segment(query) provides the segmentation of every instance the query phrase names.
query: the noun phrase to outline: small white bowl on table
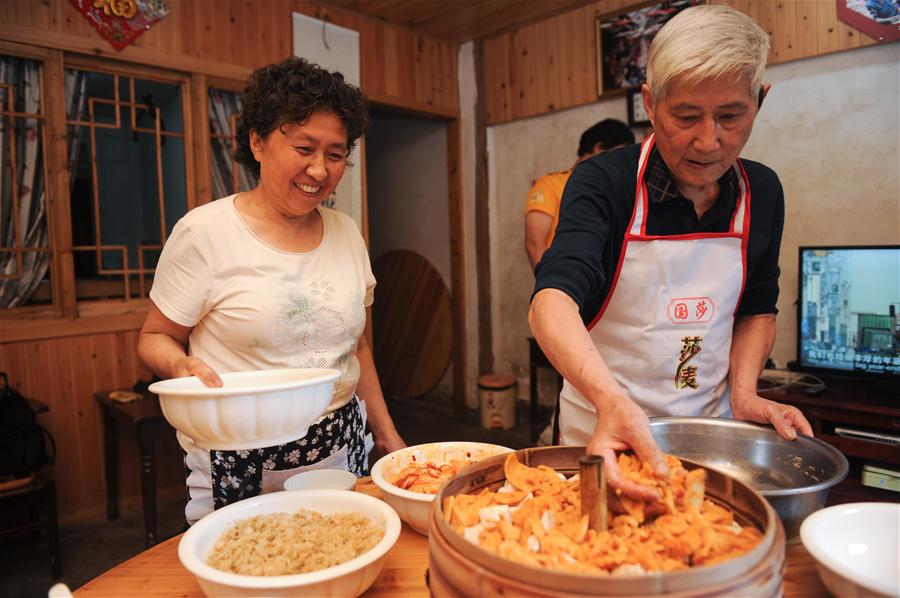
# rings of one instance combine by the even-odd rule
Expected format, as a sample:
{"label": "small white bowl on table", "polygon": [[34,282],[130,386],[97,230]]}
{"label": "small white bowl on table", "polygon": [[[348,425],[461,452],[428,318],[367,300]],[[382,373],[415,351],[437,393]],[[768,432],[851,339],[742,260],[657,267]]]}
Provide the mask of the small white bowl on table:
{"label": "small white bowl on table", "polygon": [[[382,501],[361,493],[338,490],[302,490],[270,493],[237,502],[217,510],[198,521],[187,531],[179,542],[178,553],[180,561],[196,578],[203,592],[208,596],[279,596],[354,597],[361,594],[372,585],[382,569],[389,551],[399,537],[401,524],[396,512]],[[326,515],[341,513],[361,513],[383,529],[384,537],[370,550],[347,562],[314,572],[276,576],[259,576],[243,575],[222,571],[206,564],[207,558],[219,537],[237,521],[255,516],[276,513],[295,513],[302,508]]]}
{"label": "small white bowl on table", "polygon": [[149,391],[158,395],[163,415],[174,428],[192,439],[198,447],[210,450],[233,450],[269,447],[291,442],[305,436],[310,425],[323,415],[331,401],[335,382],[341,373],[334,369],[288,368],[284,369],[221,373],[222,387],[207,387],[195,376],[160,381],[150,385]]}
{"label": "small white bowl on table", "polygon": [[826,508],[809,515],[802,524],[800,534],[803,545],[816,561],[817,569],[825,585],[831,593],[842,598],[883,597],[900,597],[900,504],[890,503],[850,503]]}
{"label": "small white bowl on table", "polygon": [[356,487],[357,480],[356,476],[352,473],[346,470],[334,469],[319,469],[299,473],[286,479],[283,484],[284,490],[291,491],[313,489],[352,490]]}
{"label": "small white bowl on table", "polygon": [[429,462],[439,465],[455,460],[466,460],[477,461],[500,454],[514,452],[510,448],[486,443],[449,441],[424,444],[408,447],[386,455],[377,461],[371,471],[371,479],[382,492],[383,498],[414,531],[427,536],[429,527],[428,522],[431,505],[436,495],[410,491],[397,487],[393,483],[399,473],[409,465],[422,464]]}

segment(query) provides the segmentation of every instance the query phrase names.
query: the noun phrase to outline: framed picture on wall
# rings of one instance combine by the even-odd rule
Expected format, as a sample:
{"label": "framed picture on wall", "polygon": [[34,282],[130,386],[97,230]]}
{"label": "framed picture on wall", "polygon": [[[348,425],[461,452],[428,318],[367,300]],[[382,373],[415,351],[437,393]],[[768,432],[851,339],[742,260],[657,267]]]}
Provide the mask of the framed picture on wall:
{"label": "framed picture on wall", "polygon": [[900,4],[895,0],[837,0],[837,13],[839,20],[851,26],[865,34],[881,42],[900,40]]}
{"label": "framed picture on wall", "polygon": [[691,6],[705,4],[707,0],[666,0],[661,2],[653,1],[626,12],[598,16],[595,20],[595,31],[597,52],[598,84],[598,95],[639,86],[645,82],[647,56],[650,44],[657,31],[678,12]]}
{"label": "framed picture on wall", "polygon": [[644,107],[643,98],[640,88],[632,88],[627,91],[628,126],[636,128],[650,127],[651,123],[649,116],[646,112]]}

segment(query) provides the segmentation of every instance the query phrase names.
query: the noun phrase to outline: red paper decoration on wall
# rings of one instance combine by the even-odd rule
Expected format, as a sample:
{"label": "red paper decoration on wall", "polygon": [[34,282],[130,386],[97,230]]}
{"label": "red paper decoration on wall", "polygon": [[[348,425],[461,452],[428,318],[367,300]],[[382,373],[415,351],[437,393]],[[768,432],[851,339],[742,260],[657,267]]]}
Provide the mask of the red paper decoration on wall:
{"label": "red paper decoration on wall", "polygon": [[69,0],[97,31],[105,39],[117,50],[121,50],[132,43],[155,23],[167,15],[169,10],[162,0]]}

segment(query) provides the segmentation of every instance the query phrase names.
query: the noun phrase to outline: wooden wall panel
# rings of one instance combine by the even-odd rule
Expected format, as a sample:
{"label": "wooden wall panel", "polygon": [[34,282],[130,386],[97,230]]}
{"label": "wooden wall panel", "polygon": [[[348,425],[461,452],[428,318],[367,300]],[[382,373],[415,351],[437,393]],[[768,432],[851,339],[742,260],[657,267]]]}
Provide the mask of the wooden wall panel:
{"label": "wooden wall panel", "polygon": [[[632,0],[599,0],[592,4],[542,21],[484,39],[485,107],[487,124],[491,125],[590,103],[597,100],[596,46],[594,36],[594,20],[596,16],[618,12],[642,3]],[[771,36],[772,47],[769,58],[769,65],[870,45],[879,42],[838,21],[834,0],[712,0],[731,5],[754,18]]]}
{"label": "wooden wall panel", "polygon": [[329,5],[361,13],[374,18],[405,26],[430,35],[460,43],[476,40],[527,24],[540,21],[588,3],[592,0],[456,0],[442,2],[435,0],[319,0]]}
{"label": "wooden wall panel", "polygon": [[815,26],[817,19],[817,4],[813,2],[801,2],[795,3],[797,35],[797,47],[799,56],[812,56],[818,54],[817,35],[815,30]]}
{"label": "wooden wall panel", "polygon": [[799,59],[798,28],[796,6],[797,2],[789,1],[780,1],[775,3],[775,21],[774,34],[772,38],[772,55],[770,61],[775,64]]}
{"label": "wooden wall panel", "polygon": [[[103,428],[101,415],[93,395],[99,389],[129,388],[138,380],[150,380],[151,374],[140,363],[136,353],[138,330],[122,332],[0,344],[0,370],[8,372],[10,382],[26,396],[47,403],[50,412],[39,416],[39,421],[50,430],[58,449],[57,462],[48,469],[57,482],[57,498],[60,517],[63,522],[104,516],[106,505],[103,448]],[[140,508],[139,463],[137,443],[133,428],[120,425],[119,448],[120,509]],[[157,440],[157,487],[161,499],[184,494],[183,461],[172,431]]]}
{"label": "wooden wall panel", "polygon": [[374,101],[450,117],[458,115],[457,48],[455,44],[381,21],[370,19],[354,13],[320,5],[308,0],[293,0],[291,5],[294,11],[325,20],[360,32],[361,88]]}
{"label": "wooden wall panel", "polygon": [[444,116],[456,116],[458,112],[457,74],[457,47],[454,43],[340,9],[324,7],[311,0],[254,1],[250,0],[168,0],[169,14],[136,40],[133,46],[118,52],[104,42],[68,0],[4,0],[0,5],[0,39],[32,44],[216,76],[244,79],[252,69],[292,55],[292,12],[299,12],[359,31],[362,63],[362,90],[379,102]]}
{"label": "wooden wall panel", "polygon": [[597,87],[594,55],[593,24],[594,7],[588,6],[544,21],[484,40],[484,69],[486,124],[492,124],[594,101]]}

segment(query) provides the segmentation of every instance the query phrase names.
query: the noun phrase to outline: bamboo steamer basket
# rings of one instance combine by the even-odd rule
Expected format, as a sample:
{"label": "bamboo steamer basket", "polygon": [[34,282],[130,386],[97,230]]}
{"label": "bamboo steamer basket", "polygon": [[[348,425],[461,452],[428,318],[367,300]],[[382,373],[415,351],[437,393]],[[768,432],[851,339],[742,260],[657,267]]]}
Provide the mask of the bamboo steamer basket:
{"label": "bamboo steamer basket", "polygon": [[[723,563],[683,571],[642,575],[602,576],[545,569],[508,560],[468,542],[447,523],[443,511],[443,500],[446,496],[475,493],[486,487],[496,489],[504,483],[503,463],[508,455],[499,455],[467,467],[443,485],[434,501],[429,523],[429,585],[434,598],[466,596],[544,598],[568,596],[637,596],[659,594],[688,598],[706,596],[779,597],[783,595],[783,576],[785,568],[785,534],[777,514],[763,497],[741,481],[703,465],[682,459],[686,469],[707,469],[706,497],[718,504],[731,509],[740,525],[753,525],[763,533],[760,543],[747,554]],[[519,461],[531,466],[545,465],[569,476],[579,472],[578,460],[584,453],[584,447],[542,447],[516,451]]]}

